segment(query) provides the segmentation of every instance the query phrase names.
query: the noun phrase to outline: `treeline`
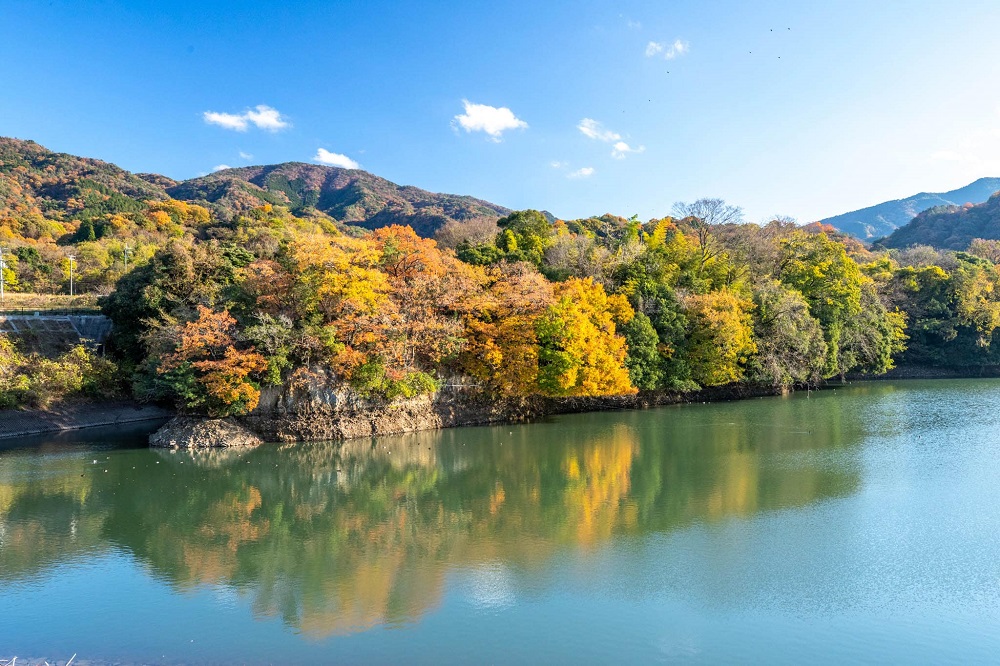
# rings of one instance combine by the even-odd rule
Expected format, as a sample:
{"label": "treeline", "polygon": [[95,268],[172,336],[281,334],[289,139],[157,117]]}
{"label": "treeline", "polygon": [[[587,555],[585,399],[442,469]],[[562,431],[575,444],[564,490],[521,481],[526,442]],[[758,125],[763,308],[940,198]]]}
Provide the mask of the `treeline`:
{"label": "treeline", "polygon": [[[322,219],[302,219],[267,204],[230,220],[218,220],[201,206],[169,200],[148,202],[143,210],[93,216],[73,229],[81,287],[109,293],[100,303],[116,325],[108,350],[140,400],[170,400],[187,411],[234,415],[254,408],[263,386],[295,383],[319,374],[351,386],[360,395],[388,399],[430,393],[447,383],[461,383],[495,396],[583,396],[666,390],[679,391],[736,383],[799,386],[854,372],[881,374],[897,363],[960,367],[1000,365],[992,337],[1000,321],[1000,249],[995,241],[975,241],[967,252],[940,252],[927,247],[875,252],[829,228],[777,220],[765,225],[743,224],[738,210],[712,199],[679,208],[674,216],[644,222],[612,216],[552,223],[538,211],[518,211],[498,221],[445,225],[434,240],[419,237],[408,227],[392,226],[365,233]],[[61,269],[44,254],[60,244],[21,235],[8,225],[7,275],[23,290],[41,290]]]}
{"label": "treeline", "polygon": [[255,407],[261,385],[299,381],[316,372],[331,373],[363,395],[390,399],[432,392],[445,382],[460,381],[497,396],[572,396],[625,394],[637,391],[684,390],[741,382],[787,385],[812,383],[854,370],[883,373],[904,348],[906,315],[888,298],[892,290],[877,257],[861,256],[863,248],[787,223],[714,225],[694,215],[642,222],[609,216],[553,224],[537,211],[520,211],[500,220],[493,235],[476,228],[470,239],[450,228],[447,249],[405,227],[385,227],[359,238],[297,220],[280,209],[265,207],[207,239],[188,237],[169,241],[151,260],[124,276],[102,306],[116,324],[113,344],[125,367],[133,370],[139,398],[174,400],[187,409],[215,414],[241,413]]}

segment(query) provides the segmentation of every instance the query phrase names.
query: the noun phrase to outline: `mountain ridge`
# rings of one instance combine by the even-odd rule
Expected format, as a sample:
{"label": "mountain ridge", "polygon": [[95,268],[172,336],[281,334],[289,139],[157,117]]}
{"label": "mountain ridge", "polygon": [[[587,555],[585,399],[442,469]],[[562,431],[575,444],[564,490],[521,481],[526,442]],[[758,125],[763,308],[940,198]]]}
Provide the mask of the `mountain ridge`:
{"label": "mountain ridge", "polygon": [[0,136],[0,217],[31,214],[54,220],[83,219],[138,209],[144,201],[172,198],[204,205],[226,220],[264,204],[287,206],[294,214],[327,217],[345,225],[353,225],[372,229],[393,224],[409,225],[421,235],[432,236],[437,229],[451,221],[464,222],[479,218],[499,218],[512,212],[508,208],[471,196],[429,192],[413,185],[399,185],[366,171],[297,162],[229,168],[207,175],[180,181],[155,173],[131,173],[110,162],[52,151],[33,141]]}
{"label": "mountain ridge", "polygon": [[967,203],[977,204],[985,202],[994,193],[1000,190],[1000,177],[982,177],[967,185],[957,189],[941,193],[923,192],[904,198],[887,201],[853,211],[820,220],[822,224],[830,225],[844,232],[864,240],[871,240],[888,236],[898,229],[904,226],[924,211],[940,206],[960,206]]}
{"label": "mountain ridge", "polygon": [[967,204],[960,206],[939,206],[922,212],[906,225],[897,229],[885,238],[877,240],[876,244],[889,249],[903,249],[916,245],[929,245],[937,249],[966,251],[973,239],[1000,240],[1000,192],[997,192],[986,201],[978,204]]}

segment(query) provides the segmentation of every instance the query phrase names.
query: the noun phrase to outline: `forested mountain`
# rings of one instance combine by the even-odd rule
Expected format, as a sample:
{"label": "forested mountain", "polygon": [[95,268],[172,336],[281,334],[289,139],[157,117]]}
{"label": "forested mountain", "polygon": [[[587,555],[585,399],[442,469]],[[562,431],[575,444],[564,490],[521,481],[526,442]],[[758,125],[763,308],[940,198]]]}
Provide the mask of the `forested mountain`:
{"label": "forested mountain", "polygon": [[221,219],[227,220],[265,204],[280,205],[300,217],[327,217],[339,223],[373,229],[394,224],[408,225],[427,237],[450,221],[462,222],[482,218],[496,219],[509,213],[508,209],[473,197],[433,193],[411,186],[400,186],[363,171],[300,163],[227,169],[202,177],[180,182],[155,174],[132,174],[110,163],[50,151],[34,142],[0,137],[0,220],[15,219],[22,224],[27,220],[29,233],[48,234],[58,241],[58,236],[76,230],[72,227],[51,227],[52,222],[63,224],[96,219],[108,214],[143,212],[148,201],[178,200],[203,205]]}
{"label": "forested mountain", "polygon": [[974,205],[936,207],[920,214],[909,223],[895,231],[878,243],[888,248],[902,249],[916,245],[928,245],[938,249],[963,250],[969,247],[973,239],[1000,240],[1000,193],[996,193],[982,204]]}
{"label": "forested mountain", "polygon": [[468,196],[436,194],[411,186],[401,186],[364,171],[293,162],[276,165],[230,168],[199,178],[186,181],[169,188],[167,192],[172,198],[203,204],[227,218],[265,203],[287,206],[293,214],[306,215],[317,212],[327,215],[340,223],[373,229],[394,224],[410,225],[420,235],[429,236],[449,221],[463,221],[481,217],[497,218],[510,213],[508,209]]}
{"label": "forested mountain", "polygon": [[946,193],[921,193],[902,199],[890,201],[822,220],[822,224],[827,224],[861,239],[872,239],[882,237],[907,224],[919,214],[934,207],[982,203],[1000,189],[1000,178],[982,178],[966,186]]}

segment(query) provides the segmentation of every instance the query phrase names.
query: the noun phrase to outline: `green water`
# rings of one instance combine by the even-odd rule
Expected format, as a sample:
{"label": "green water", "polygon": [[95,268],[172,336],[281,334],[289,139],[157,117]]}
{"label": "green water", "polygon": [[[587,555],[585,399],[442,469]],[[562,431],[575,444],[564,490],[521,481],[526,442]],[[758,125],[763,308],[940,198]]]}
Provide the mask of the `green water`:
{"label": "green water", "polygon": [[338,445],[270,445],[251,451],[194,455],[142,449],[143,432],[92,432],[65,438],[1,444],[0,468],[0,658],[87,659],[94,663],[616,663],[692,661],[718,663],[979,662],[1000,660],[1000,380],[860,384],[835,391],[730,403],[558,417],[532,425],[461,429]]}

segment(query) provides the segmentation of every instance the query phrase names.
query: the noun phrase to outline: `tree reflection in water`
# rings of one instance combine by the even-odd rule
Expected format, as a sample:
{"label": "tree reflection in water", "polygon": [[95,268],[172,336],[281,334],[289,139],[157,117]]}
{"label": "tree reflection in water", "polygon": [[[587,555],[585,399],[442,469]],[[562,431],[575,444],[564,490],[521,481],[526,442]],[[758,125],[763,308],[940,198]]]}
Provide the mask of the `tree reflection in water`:
{"label": "tree reflection in water", "polygon": [[849,465],[824,464],[823,451],[856,446],[863,430],[828,400],[819,413],[804,399],[566,417],[528,426],[460,429],[369,441],[265,446],[255,450],[190,454],[136,450],[111,452],[97,465],[87,455],[9,456],[0,474],[0,579],[12,581],[47,575],[63,562],[115,547],[125,550],[182,593],[203,586],[225,586],[240,592],[259,617],[278,617],[311,638],[416,620],[441,602],[449,572],[465,570],[502,577],[512,587],[544,572],[558,553],[601,550],[615,538],[640,538],[693,524],[799,506],[853,492],[859,486],[858,472]]}

